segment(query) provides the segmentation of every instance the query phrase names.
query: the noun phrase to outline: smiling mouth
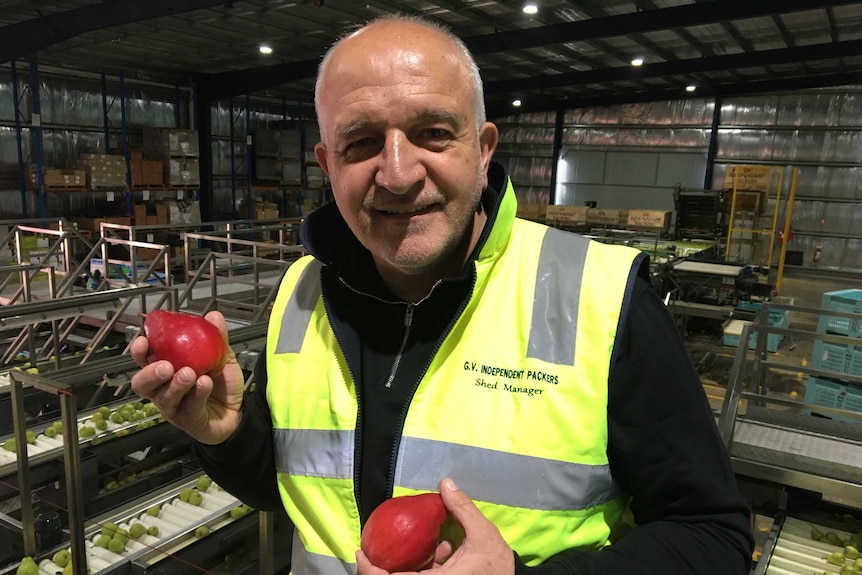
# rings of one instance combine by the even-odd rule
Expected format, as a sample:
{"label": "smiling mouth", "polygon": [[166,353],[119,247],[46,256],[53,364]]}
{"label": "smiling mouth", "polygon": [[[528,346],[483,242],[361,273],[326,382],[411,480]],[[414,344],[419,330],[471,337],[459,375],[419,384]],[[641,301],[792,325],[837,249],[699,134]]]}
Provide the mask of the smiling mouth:
{"label": "smiling mouth", "polygon": [[432,206],[419,206],[421,207],[416,207],[397,209],[381,209],[377,211],[384,215],[391,216],[408,216],[422,213],[426,212],[431,209]]}

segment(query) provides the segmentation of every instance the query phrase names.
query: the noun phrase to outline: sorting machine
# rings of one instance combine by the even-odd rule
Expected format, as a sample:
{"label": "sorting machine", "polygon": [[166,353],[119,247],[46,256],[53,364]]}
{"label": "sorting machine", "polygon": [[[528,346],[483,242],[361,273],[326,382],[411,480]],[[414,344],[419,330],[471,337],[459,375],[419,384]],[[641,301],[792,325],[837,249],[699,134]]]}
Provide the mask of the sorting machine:
{"label": "sorting machine", "polygon": [[[212,571],[256,572],[260,566],[277,570],[289,564],[290,525],[285,515],[254,512],[240,516],[230,512],[241,504],[214,484],[203,490],[199,507],[177,498],[202,475],[187,438],[129,391],[130,376],[139,368],[128,355],[119,355],[42,373],[9,370],[5,375],[13,409],[14,433],[0,436],[0,508],[7,511],[0,514],[0,573],[14,572],[23,556],[35,556],[41,572],[53,574],[64,570],[50,560],[61,549],[70,549],[73,557],[84,557],[91,573],[187,573],[196,565]],[[231,345],[249,378],[265,337],[266,322],[231,328]],[[132,521],[159,528],[157,533],[130,540],[120,553],[95,546],[106,523],[115,523],[127,531]],[[35,418],[22,413],[25,388],[59,398],[60,414],[52,411]],[[129,421],[106,415],[118,413],[125,406],[134,406],[137,415]],[[249,550],[245,555],[223,564],[234,547]],[[198,528],[205,525],[211,533],[203,538]],[[160,512],[154,516],[145,513],[156,505]],[[15,452],[3,447],[14,439]],[[79,407],[77,399],[87,398],[88,405]],[[93,403],[93,399],[106,397],[110,401]],[[49,430],[61,428],[59,435]]]}
{"label": "sorting machine", "polygon": [[[744,325],[723,403],[716,419],[719,431],[726,444],[742,491],[755,513],[772,519],[760,550],[754,575],[819,575],[823,573],[850,574],[854,566],[853,549],[845,550],[847,543],[857,549],[862,541],[862,420],[862,404],[851,410],[843,397],[836,396],[834,405],[812,404],[794,397],[770,392],[770,381],[789,372],[818,377],[841,377],[862,389],[862,376],[836,373],[791,361],[780,355],[766,353],[768,336],[773,332],[788,335],[799,341],[823,338],[842,339],[808,330],[771,326],[765,320],[771,310],[818,313],[824,310],[769,302],[764,302],[759,321]],[[854,315],[830,310],[829,315],[850,317]],[[753,350],[746,343],[755,335],[756,343]],[[831,531],[834,535],[827,539],[822,538]]]}

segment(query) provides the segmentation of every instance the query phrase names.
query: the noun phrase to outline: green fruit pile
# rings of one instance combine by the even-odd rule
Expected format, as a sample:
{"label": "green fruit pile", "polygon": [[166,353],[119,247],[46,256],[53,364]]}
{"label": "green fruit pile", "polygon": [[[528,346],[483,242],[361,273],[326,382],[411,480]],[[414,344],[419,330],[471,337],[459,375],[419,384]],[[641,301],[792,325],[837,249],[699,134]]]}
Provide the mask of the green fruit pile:
{"label": "green fruit pile", "polygon": [[[862,572],[862,560],[859,549],[862,548],[862,531],[858,531],[845,540],[833,531],[823,532],[813,525],[811,528],[811,538],[816,541],[833,545],[837,547],[841,547],[841,551],[834,551],[822,558],[829,564],[841,567],[839,575],[860,575]],[[825,571],[824,574],[832,575]]]}

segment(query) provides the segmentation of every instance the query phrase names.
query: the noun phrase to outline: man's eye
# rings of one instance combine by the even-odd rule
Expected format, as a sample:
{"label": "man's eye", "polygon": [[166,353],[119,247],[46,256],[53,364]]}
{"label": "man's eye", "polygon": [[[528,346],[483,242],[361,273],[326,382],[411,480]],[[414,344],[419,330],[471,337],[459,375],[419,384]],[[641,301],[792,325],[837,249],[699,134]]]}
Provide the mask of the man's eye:
{"label": "man's eye", "polygon": [[350,142],[346,147],[347,150],[356,150],[360,149],[374,145],[374,138],[366,137]]}
{"label": "man's eye", "polygon": [[425,136],[430,139],[435,140],[446,139],[450,137],[449,131],[441,128],[431,128],[426,130],[425,131]]}

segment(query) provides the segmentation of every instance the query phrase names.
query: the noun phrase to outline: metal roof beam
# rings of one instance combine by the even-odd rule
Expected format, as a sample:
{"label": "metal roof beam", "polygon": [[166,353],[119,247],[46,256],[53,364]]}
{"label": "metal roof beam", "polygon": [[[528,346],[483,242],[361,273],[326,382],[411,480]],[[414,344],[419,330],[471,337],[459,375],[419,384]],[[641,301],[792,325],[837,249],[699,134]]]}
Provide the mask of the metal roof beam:
{"label": "metal roof beam", "polygon": [[0,63],[27,56],[55,44],[87,32],[162,17],[169,16],[224,4],[224,0],[150,0],[143,2],[136,0],[110,0],[102,3],[82,7],[8,25],[0,29]]}
{"label": "metal roof beam", "polygon": [[622,36],[645,32],[725,22],[734,19],[767,16],[777,13],[788,13],[853,3],[854,0],[723,0],[719,2],[707,2],[578,21],[479,36],[465,39],[465,43],[474,55],[486,54],[500,51],[522,49],[558,43],[587,40],[596,38]]}
{"label": "metal roof beam", "polygon": [[699,89],[694,93],[688,93],[680,89],[660,90],[611,94],[601,94],[585,98],[580,97],[562,98],[550,98],[535,100],[523,105],[515,111],[508,102],[489,105],[487,109],[488,118],[492,119],[524,113],[554,110],[561,108],[569,109],[616,105],[620,104],[726,97],[758,93],[776,93],[824,87],[850,85],[862,83],[862,72],[825,75],[813,75],[748,82],[721,84],[705,89]]}
{"label": "metal roof beam", "polygon": [[[768,15],[854,3],[859,0],[721,0],[638,12],[471,37],[464,40],[475,56],[504,51],[539,47],[554,44],[634,34],[651,31],[671,29],[677,31],[685,27],[725,22],[734,19]],[[315,76],[319,60],[306,60],[269,66],[198,76],[196,80],[202,93],[214,100],[261,90]]]}
{"label": "metal roof beam", "polygon": [[493,94],[531,91],[617,81],[629,81],[655,77],[670,76],[752,67],[762,67],[770,65],[838,58],[850,54],[862,53],[862,40],[850,40],[840,42],[800,46],[767,50],[751,53],[743,53],[647,64],[637,67],[622,67],[554,75],[548,75],[491,82],[485,84],[484,89],[486,94]]}

